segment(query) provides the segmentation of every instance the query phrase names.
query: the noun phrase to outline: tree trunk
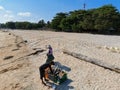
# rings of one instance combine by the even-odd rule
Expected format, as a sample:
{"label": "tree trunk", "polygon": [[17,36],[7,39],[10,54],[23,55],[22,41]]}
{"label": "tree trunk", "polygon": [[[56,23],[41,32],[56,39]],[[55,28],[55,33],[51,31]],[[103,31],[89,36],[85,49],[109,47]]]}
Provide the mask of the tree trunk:
{"label": "tree trunk", "polygon": [[120,69],[115,67],[116,66],[108,65],[107,63],[99,62],[101,61],[94,58],[91,58],[87,56],[83,55],[79,53],[80,54],[72,52],[65,50],[64,49],[63,53],[69,55],[70,55],[81,60],[94,64],[103,68],[108,69],[112,71],[114,71],[118,73],[120,73]]}

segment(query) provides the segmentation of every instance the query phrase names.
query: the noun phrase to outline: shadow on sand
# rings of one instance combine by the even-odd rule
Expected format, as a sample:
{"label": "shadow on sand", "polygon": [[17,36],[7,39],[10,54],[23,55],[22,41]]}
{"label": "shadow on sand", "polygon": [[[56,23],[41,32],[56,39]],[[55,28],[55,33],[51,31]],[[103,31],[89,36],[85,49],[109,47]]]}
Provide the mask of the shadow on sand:
{"label": "shadow on sand", "polygon": [[56,84],[52,82],[47,81],[49,82],[45,83],[48,85],[46,86],[52,86],[53,89],[54,85],[56,87],[52,90],[74,90],[74,87],[69,85],[71,84],[70,83],[73,81],[71,79],[67,79],[67,80],[59,85]]}
{"label": "shadow on sand", "polygon": [[68,72],[72,71],[70,70],[72,69],[66,66],[60,64],[62,63],[56,62],[55,61],[55,65],[59,67],[59,68]]}
{"label": "shadow on sand", "polygon": [[[57,84],[52,81],[53,82],[49,81],[51,82],[48,81],[46,82],[47,86],[52,86],[52,89],[54,85],[56,87],[52,90],[74,90],[74,87],[69,85],[71,84],[69,83],[74,82],[70,79],[69,78],[68,76],[67,80],[60,84]],[[56,66],[61,69],[67,72],[70,72],[71,70],[72,69],[66,66],[61,64],[62,63],[56,62],[55,61],[55,66]]]}
{"label": "shadow on sand", "polygon": [[[69,86],[72,81],[71,78],[70,80],[68,76],[68,79],[64,82],[59,85],[57,85],[55,90],[74,90],[74,87],[73,86]],[[66,66],[61,64],[62,63],[56,62],[55,61],[55,65],[62,69],[63,70],[64,70],[68,72],[72,71],[70,70],[72,69]]]}
{"label": "shadow on sand", "polygon": [[69,79],[67,80],[61,84],[56,86],[56,89],[54,90],[74,90],[74,87],[73,86],[69,86],[69,85],[72,81],[73,80]]}

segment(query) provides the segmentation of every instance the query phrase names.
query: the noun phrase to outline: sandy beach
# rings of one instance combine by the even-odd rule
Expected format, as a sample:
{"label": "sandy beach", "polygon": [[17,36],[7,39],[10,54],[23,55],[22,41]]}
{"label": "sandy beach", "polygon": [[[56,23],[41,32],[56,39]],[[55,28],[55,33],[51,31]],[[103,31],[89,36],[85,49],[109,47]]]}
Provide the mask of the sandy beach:
{"label": "sandy beach", "polygon": [[[102,35],[93,34],[79,33],[75,33],[55,32],[47,31],[27,30],[10,30],[6,32],[0,31],[0,37],[1,35],[0,42],[0,80],[0,90],[52,90],[52,88],[50,89],[42,84],[41,83],[39,72],[39,67],[43,64],[45,63],[47,57],[46,56],[47,51],[46,47],[47,45],[51,45],[53,49],[53,51],[55,58],[55,62],[57,62],[61,64],[60,66],[66,71],[68,76],[68,80],[62,84],[57,86],[55,90],[120,90],[120,73],[113,70],[105,69],[106,68],[100,66],[93,63],[87,62],[83,60],[79,59],[67,54],[63,53],[64,50],[66,50],[74,53],[81,54],[88,57],[88,58],[92,58],[96,60],[96,62],[100,62],[102,64],[106,66],[116,68],[119,72],[120,68],[120,36]],[[40,52],[34,55],[33,53],[38,50],[45,50],[42,52]]]}

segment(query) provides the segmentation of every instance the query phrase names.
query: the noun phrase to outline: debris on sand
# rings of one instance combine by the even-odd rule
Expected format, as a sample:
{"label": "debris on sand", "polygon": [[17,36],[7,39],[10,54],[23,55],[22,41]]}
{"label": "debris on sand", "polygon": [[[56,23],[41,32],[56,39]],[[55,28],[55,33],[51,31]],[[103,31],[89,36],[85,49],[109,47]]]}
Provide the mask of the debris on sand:
{"label": "debris on sand", "polygon": [[13,58],[15,56],[7,56],[3,59],[6,60]]}

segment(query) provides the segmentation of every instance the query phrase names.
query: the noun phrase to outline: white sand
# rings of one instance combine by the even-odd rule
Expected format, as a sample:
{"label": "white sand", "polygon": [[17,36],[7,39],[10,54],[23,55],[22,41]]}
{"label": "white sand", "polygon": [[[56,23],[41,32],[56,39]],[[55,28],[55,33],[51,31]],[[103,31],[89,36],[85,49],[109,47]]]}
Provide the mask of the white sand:
{"label": "white sand", "polygon": [[[91,57],[97,59],[101,62],[120,69],[120,49],[119,51],[120,45],[120,36],[111,36],[87,34],[67,33],[60,32],[40,31],[25,31],[15,30],[13,31],[9,31],[15,34],[15,36],[9,35],[8,36],[8,32],[0,32],[0,36],[2,37],[0,40],[1,42],[0,47],[6,46],[9,44],[14,44],[8,48],[4,48],[0,49],[0,56],[1,54],[2,58],[0,61],[1,65],[5,63],[10,62],[15,59],[19,57],[21,57],[33,51],[32,49],[37,48],[46,49],[46,45],[50,44],[53,48],[54,51],[55,61],[58,62],[68,70],[68,78],[69,78],[67,82],[59,86],[57,86],[57,90],[68,90],[72,87],[75,90],[120,90],[120,74],[113,71],[108,70],[93,64],[80,60],[68,55],[64,54],[63,53],[63,49],[68,50],[73,52],[80,53],[89,57]],[[9,65],[0,67],[0,71],[6,68],[17,65],[18,64],[24,63],[24,65],[15,70],[13,70],[14,67],[8,71],[4,73],[0,74],[1,83],[0,88],[0,90],[51,90],[46,87],[42,85],[40,80],[39,77],[39,66],[43,64],[45,62],[46,58],[46,52],[48,51],[46,51],[42,53],[41,54],[27,57],[22,59],[21,61],[17,61]],[[21,40],[27,40],[28,42],[27,44],[23,45],[22,46],[19,51],[14,52],[10,50],[15,47],[15,42],[16,35],[20,37],[19,38],[18,42]],[[7,54],[14,55],[14,58],[6,61],[2,59],[6,56],[6,55]],[[113,47],[118,48],[113,51]],[[3,53],[6,52],[8,53]],[[17,67],[20,65],[16,66]]]}

